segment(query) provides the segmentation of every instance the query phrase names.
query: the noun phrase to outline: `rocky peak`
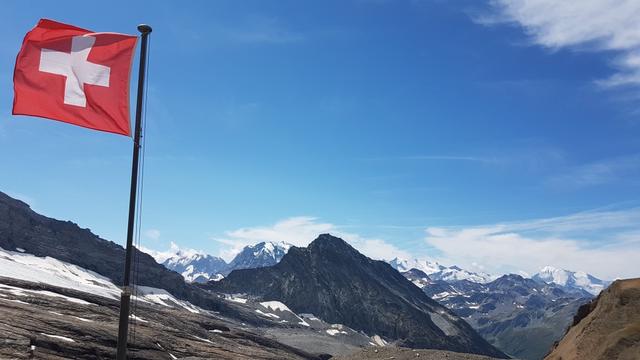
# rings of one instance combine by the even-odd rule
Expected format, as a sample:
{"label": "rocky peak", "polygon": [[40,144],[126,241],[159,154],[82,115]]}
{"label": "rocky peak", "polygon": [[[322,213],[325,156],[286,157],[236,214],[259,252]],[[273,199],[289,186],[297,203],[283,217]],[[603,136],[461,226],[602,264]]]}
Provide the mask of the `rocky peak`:
{"label": "rocky peak", "polygon": [[311,242],[307,248],[311,252],[328,252],[353,253],[357,253],[357,250],[355,249],[344,240],[327,233],[319,235],[315,240]]}

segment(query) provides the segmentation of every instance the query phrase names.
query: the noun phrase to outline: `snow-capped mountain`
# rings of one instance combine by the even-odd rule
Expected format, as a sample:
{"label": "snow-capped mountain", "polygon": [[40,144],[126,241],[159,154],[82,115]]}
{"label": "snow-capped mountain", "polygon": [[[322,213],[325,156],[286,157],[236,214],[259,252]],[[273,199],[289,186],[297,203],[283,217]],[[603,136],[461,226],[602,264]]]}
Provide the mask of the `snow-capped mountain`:
{"label": "snow-capped mountain", "polygon": [[388,262],[392,267],[402,273],[404,273],[412,269],[416,269],[421,271],[428,275],[431,280],[441,280],[449,282],[454,281],[466,280],[482,284],[487,283],[496,279],[496,277],[485,273],[472,272],[461,268],[457,266],[446,267],[438,263],[422,259],[411,259],[413,260],[400,259],[396,257]]}
{"label": "snow-capped mountain", "polygon": [[212,280],[220,280],[222,277],[221,273],[226,269],[227,265],[223,259],[209,255],[203,254],[196,254],[191,256],[175,257],[166,260],[163,264],[167,268],[178,272],[189,282],[198,282],[203,283]]}
{"label": "snow-capped mountain", "polygon": [[[476,353],[505,358],[500,351],[490,345],[473,331],[466,323],[407,281],[401,274],[382,262],[369,259],[343,240],[327,234],[322,234],[305,248],[293,247],[278,264],[270,267],[233,272],[220,282],[210,282],[201,287],[209,290],[231,294],[246,294],[269,301],[278,300],[294,311],[300,313],[312,313],[326,321],[340,323],[367,334],[384,333],[388,340],[397,340],[397,344],[412,347],[433,347],[435,343],[440,347],[455,351]],[[244,249],[247,253],[257,248]]]}
{"label": "snow-capped mountain", "polygon": [[602,290],[608,286],[610,282],[599,279],[583,271],[575,271],[577,272],[557,268],[550,266],[546,266],[541,269],[539,273],[535,274],[531,279],[548,283],[552,283],[570,288],[581,289],[597,296]]}
{"label": "snow-capped mountain", "polygon": [[222,258],[212,256],[196,250],[180,248],[178,245],[172,242],[169,250],[164,252],[159,252],[146,249],[142,249],[151,255],[157,262],[174,271],[180,273],[187,282],[196,282],[203,283],[212,280],[219,280],[223,277],[222,274],[228,265]]}
{"label": "snow-capped mountain", "polygon": [[231,261],[223,274],[227,274],[234,270],[272,266],[278,263],[291,247],[290,244],[283,242],[262,242],[255,245],[251,245],[247,246]]}
{"label": "snow-capped mountain", "polygon": [[174,271],[180,273],[187,282],[205,283],[212,280],[218,281],[234,270],[239,269],[256,268],[270,266],[277,264],[292,245],[282,242],[262,242],[255,245],[246,246],[240,253],[239,252],[229,264],[222,258],[206,254],[201,251],[181,248],[176,244],[172,242],[169,250],[162,252],[155,251],[147,249],[142,249],[151,255],[157,262]]}
{"label": "snow-capped mountain", "polygon": [[427,274],[432,274],[442,270],[446,269],[446,267],[436,262],[431,262],[426,260],[420,259],[413,259],[409,260],[405,259],[400,259],[396,257],[388,262],[392,267],[402,273],[408,271],[412,269],[417,269]]}
{"label": "snow-capped mountain", "polygon": [[541,359],[549,350],[554,341],[559,339],[570,324],[579,306],[591,298],[590,294],[580,289],[573,289],[555,284],[537,281],[513,274],[505,275],[484,285],[466,280],[446,282],[429,280],[425,274],[413,270],[402,274],[423,290],[428,296],[444,305],[463,318],[487,340],[509,354],[520,359],[529,360]]}

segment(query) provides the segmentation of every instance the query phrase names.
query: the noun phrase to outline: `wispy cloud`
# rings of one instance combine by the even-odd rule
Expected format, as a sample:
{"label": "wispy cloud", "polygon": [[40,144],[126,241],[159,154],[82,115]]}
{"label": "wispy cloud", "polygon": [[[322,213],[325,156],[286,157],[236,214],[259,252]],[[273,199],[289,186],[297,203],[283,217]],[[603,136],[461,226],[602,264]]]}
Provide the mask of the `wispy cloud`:
{"label": "wispy cloud", "polygon": [[244,26],[227,30],[227,34],[230,39],[240,42],[247,43],[278,44],[282,44],[298,42],[304,40],[304,36],[300,33],[295,32],[285,26],[277,19],[273,17],[261,16],[254,15],[248,18]]}
{"label": "wispy cloud", "polygon": [[321,233],[330,233],[343,239],[367,256],[377,259],[387,258],[397,256],[408,257],[408,253],[381,239],[363,237],[357,234],[345,231],[342,227],[334,224],[319,221],[317,218],[305,216],[287,218],[267,226],[246,227],[226,232],[224,237],[213,237],[214,240],[227,246],[220,251],[220,256],[229,260],[246,246],[263,241],[271,241],[276,242],[283,241],[299,247],[305,247]]}
{"label": "wispy cloud", "polygon": [[159,240],[161,235],[161,234],[160,230],[156,229],[148,229],[142,234],[148,239],[155,240]]}
{"label": "wispy cloud", "polygon": [[435,161],[452,161],[475,162],[495,162],[499,160],[497,158],[489,157],[470,156],[460,155],[449,155],[427,154],[422,155],[411,155],[389,156],[373,157],[363,158],[363,160],[376,161],[398,160]]}
{"label": "wispy cloud", "polygon": [[556,187],[575,188],[581,188],[624,181],[635,181],[640,175],[640,154],[629,155],[605,159],[567,168],[564,172],[550,177],[547,181],[548,184]]}
{"label": "wispy cloud", "polygon": [[614,87],[626,85],[640,85],[640,21],[640,2],[633,0],[592,0],[570,1],[542,0],[493,0],[491,2],[493,13],[474,17],[477,22],[487,25],[493,25],[503,23],[512,23],[521,26],[534,43],[553,50],[566,48],[598,51],[605,50],[617,52],[616,59],[612,64],[617,72],[608,78],[596,80],[598,84],[605,87]]}
{"label": "wispy cloud", "polygon": [[189,257],[198,254],[204,254],[203,251],[179,247],[176,243],[172,242],[171,241],[169,249],[164,251],[160,251],[148,248],[144,246],[140,246],[140,250],[150,255],[160,264],[164,262],[170,258],[176,256],[185,256]]}
{"label": "wispy cloud", "polygon": [[529,139],[516,144],[505,144],[498,148],[493,148],[479,149],[466,154],[413,154],[381,156],[376,156],[357,158],[359,160],[376,162],[395,161],[418,162],[422,161],[427,162],[448,162],[462,164],[473,164],[493,166],[502,166],[522,168],[535,171],[556,166],[565,162],[566,155],[564,151],[553,146],[533,140]]}
{"label": "wispy cloud", "polygon": [[637,261],[640,256],[640,208],[621,210],[600,210],[584,212],[560,217],[480,226],[460,227],[431,227],[426,230],[426,243],[442,252],[441,261],[470,267],[474,263],[483,264],[489,272],[499,273],[524,271],[528,273],[536,273],[542,266],[549,265],[574,270],[583,270],[604,278],[633,277],[640,276],[640,266]]}
{"label": "wispy cloud", "polygon": [[220,18],[218,21],[209,22],[205,29],[193,27],[191,17],[174,25],[173,30],[176,36],[196,42],[200,45],[232,45],[278,45],[296,43],[307,40],[304,34],[291,28],[284,22],[276,17],[259,14],[249,14],[240,18],[234,18],[233,23]]}

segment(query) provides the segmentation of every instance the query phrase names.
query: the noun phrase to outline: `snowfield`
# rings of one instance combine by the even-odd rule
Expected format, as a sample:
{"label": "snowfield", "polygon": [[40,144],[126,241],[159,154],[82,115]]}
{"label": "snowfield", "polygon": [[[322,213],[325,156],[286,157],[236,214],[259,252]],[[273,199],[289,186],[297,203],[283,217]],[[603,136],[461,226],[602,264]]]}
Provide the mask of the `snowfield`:
{"label": "snowfield", "polygon": [[115,299],[119,299],[120,295],[120,288],[115,285],[107,278],[89,270],[49,257],[38,257],[27,253],[8,251],[0,248],[0,276],[39,283],[43,283],[65,288],[68,288],[109,298]]}
{"label": "snowfield", "polygon": [[[5,277],[38,283],[42,283],[75,290],[103,297],[118,300],[122,290],[107,278],[92,271],[49,257],[38,257],[28,253],[8,251],[0,248],[0,277]],[[193,313],[199,313],[204,311],[188,302],[177,299],[165,290],[143,286],[137,286],[137,298],[142,301],[168,307],[177,307],[185,309]],[[22,296],[40,295],[63,298],[70,302],[85,305],[91,305],[91,303],[83,300],[48,291],[26,289],[0,284],[0,295],[4,292],[9,292],[15,295]]]}

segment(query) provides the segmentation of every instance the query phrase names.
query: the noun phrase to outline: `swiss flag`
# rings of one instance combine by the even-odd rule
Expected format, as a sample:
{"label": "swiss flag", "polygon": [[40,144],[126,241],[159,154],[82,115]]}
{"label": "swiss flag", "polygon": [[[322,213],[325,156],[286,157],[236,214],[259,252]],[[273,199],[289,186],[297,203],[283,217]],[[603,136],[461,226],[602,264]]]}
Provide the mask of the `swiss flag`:
{"label": "swiss flag", "polygon": [[14,76],[14,94],[13,114],[37,116],[65,122],[92,129],[130,136],[129,103],[129,84],[131,68],[137,36],[113,33],[98,33],[43,18],[25,37],[16,61]]}

